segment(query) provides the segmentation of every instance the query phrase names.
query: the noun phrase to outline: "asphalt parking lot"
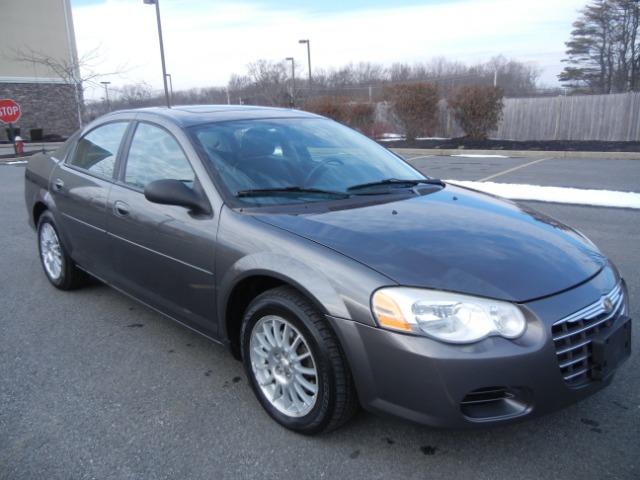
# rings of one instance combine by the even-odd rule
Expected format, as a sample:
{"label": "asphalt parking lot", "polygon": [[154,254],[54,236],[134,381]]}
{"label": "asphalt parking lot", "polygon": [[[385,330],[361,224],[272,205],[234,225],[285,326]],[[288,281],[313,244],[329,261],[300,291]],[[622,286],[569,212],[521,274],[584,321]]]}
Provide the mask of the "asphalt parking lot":
{"label": "asphalt parking lot", "polygon": [[507,183],[620,191],[631,191],[640,193],[640,160],[630,159],[603,159],[593,158],[583,159],[544,157],[509,157],[496,155],[492,156],[462,156],[458,157],[410,154],[403,156],[417,168],[431,176],[446,179]]}
{"label": "asphalt parking lot", "polygon": [[[59,292],[48,284],[39,266],[34,232],[27,225],[23,194],[24,165],[0,164],[0,263],[0,299],[0,479],[300,479],[334,478],[365,479],[604,479],[640,479],[640,347],[638,321],[640,317],[640,210],[525,202],[584,232],[617,264],[627,282],[632,302],[631,315],[634,319],[633,352],[608,389],[568,409],[524,423],[491,429],[467,431],[440,431],[362,412],[339,431],[313,439],[287,432],[268,418],[250,391],[240,364],[219,347],[109,288],[98,284],[71,293]],[[640,160],[439,157],[412,155],[407,159],[431,176],[447,179],[517,183],[640,192]]]}

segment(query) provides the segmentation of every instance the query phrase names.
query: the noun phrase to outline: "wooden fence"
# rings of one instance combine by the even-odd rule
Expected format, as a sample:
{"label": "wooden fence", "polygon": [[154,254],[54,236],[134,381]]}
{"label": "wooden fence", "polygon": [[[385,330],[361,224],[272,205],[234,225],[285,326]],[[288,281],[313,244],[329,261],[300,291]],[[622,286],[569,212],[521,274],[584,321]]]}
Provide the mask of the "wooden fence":
{"label": "wooden fence", "polygon": [[[533,98],[511,98],[505,99],[503,118],[496,132],[491,134],[491,138],[510,140],[591,140],[614,141],[640,141],[640,91],[621,94],[578,96],[568,96]],[[465,135],[446,109],[441,107],[439,125],[435,136],[452,138]]]}

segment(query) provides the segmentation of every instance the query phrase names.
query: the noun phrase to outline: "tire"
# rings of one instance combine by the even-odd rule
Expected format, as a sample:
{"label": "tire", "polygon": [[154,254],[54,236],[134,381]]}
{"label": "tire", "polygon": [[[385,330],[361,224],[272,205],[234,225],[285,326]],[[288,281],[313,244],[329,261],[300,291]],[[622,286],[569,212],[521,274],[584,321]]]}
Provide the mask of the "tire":
{"label": "tire", "polygon": [[78,288],[86,283],[90,276],[85,272],[79,269],[70,257],[66,249],[62,243],[52,215],[47,211],[42,214],[38,222],[37,230],[39,254],[42,267],[50,283],[57,288],[61,290],[70,290]]}
{"label": "tire", "polygon": [[244,368],[252,389],[263,407],[276,422],[288,429],[301,434],[312,435],[328,432],[346,423],[359,407],[352,379],[344,354],[335,334],[319,311],[298,291],[290,287],[279,287],[263,293],[252,301],[244,316],[241,332],[241,345]]}

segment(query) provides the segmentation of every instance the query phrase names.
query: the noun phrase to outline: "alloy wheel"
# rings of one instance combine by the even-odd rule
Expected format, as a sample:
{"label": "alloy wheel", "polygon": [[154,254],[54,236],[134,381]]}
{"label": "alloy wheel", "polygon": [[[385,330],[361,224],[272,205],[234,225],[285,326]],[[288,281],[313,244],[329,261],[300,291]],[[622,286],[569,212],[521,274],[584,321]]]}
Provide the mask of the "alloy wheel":
{"label": "alloy wheel", "polygon": [[60,278],[62,271],[63,261],[60,242],[57,234],[53,226],[49,223],[44,223],[41,228],[40,233],[40,249],[43,265],[47,273],[52,280],[56,280]]}
{"label": "alloy wheel", "polygon": [[315,360],[306,340],[298,330],[287,320],[277,315],[268,315],[258,321],[251,333],[250,342],[250,358],[253,371],[259,386],[267,400],[280,412],[291,417],[301,417],[309,413],[315,405],[318,397],[318,373]]}

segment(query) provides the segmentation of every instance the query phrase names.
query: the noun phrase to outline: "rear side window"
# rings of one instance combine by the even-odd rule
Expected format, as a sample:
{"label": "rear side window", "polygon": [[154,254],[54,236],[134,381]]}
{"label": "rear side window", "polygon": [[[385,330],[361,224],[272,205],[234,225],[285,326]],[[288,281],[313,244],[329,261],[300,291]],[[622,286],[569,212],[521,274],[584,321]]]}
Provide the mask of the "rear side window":
{"label": "rear side window", "polygon": [[185,154],[176,140],[170,133],[163,129],[150,124],[140,123],[136,129],[131,145],[126,166],[124,182],[134,187],[141,188],[153,181],[164,179],[173,179],[182,181],[188,186],[192,187],[195,179],[195,175]]}
{"label": "rear side window", "polygon": [[127,122],[117,122],[100,126],[90,132],[80,139],[73,156],[69,163],[75,167],[82,169],[94,174],[105,177],[112,178],[115,167],[116,156],[128,124]]}
{"label": "rear side window", "polygon": [[51,157],[58,161],[64,161],[69,153],[75,145],[80,134],[80,131],[77,131],[72,135],[60,146],[51,154]]}

